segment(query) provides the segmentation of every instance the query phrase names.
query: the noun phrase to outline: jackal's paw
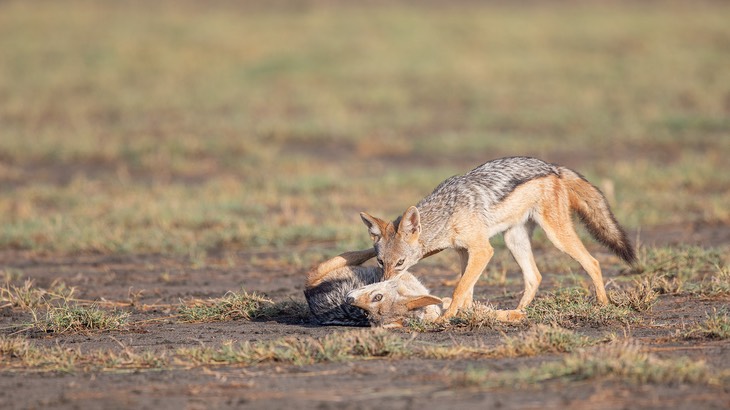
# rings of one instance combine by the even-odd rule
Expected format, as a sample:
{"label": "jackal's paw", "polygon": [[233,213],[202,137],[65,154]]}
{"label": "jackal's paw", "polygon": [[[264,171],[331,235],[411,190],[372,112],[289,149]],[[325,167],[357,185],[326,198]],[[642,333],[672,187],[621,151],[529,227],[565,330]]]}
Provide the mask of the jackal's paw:
{"label": "jackal's paw", "polygon": [[437,325],[444,325],[444,326],[449,324],[451,319],[449,318],[451,317],[445,317],[443,314],[432,321],[432,323],[436,324]]}
{"label": "jackal's paw", "polygon": [[448,308],[446,310],[441,316],[439,319],[443,322],[447,322],[453,317],[457,315],[459,311],[459,308],[452,302]]}
{"label": "jackal's paw", "polygon": [[456,312],[451,310],[452,309],[448,309],[439,317],[438,321],[444,323],[442,322],[446,322],[450,319],[456,315]]}
{"label": "jackal's paw", "polygon": [[388,329],[394,329],[401,328],[404,326],[402,320],[398,320],[398,321],[386,323],[380,326],[381,328]]}
{"label": "jackal's paw", "polygon": [[473,302],[470,298],[468,299],[464,299],[460,300],[452,299],[448,306],[445,313],[442,316],[445,318],[450,318],[456,316],[460,310],[464,311],[471,308]]}
{"label": "jackal's paw", "polygon": [[526,315],[524,311],[520,309],[514,310],[495,310],[496,320],[503,322],[510,322],[512,323],[519,322],[526,318]]}

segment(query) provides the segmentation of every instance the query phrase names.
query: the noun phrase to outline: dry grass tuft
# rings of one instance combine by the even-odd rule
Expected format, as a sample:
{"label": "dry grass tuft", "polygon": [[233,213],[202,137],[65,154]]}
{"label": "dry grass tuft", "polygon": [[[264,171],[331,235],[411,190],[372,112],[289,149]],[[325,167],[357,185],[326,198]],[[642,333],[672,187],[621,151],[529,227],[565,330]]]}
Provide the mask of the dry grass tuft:
{"label": "dry grass tuft", "polygon": [[62,306],[54,307],[50,307],[46,312],[45,319],[41,321],[36,321],[35,327],[43,331],[57,334],[73,332],[94,331],[109,331],[122,329],[126,326],[129,313],[121,311],[110,311],[102,310],[94,306],[84,306],[63,304]]}
{"label": "dry grass tuft", "polygon": [[257,343],[246,342],[241,344],[228,343],[218,348],[209,348],[205,347],[184,349],[178,350],[176,357],[178,361],[191,361],[197,365],[220,364],[239,364],[250,365],[268,362],[274,362],[301,365],[322,362],[330,362],[373,357],[398,357],[405,354],[405,343],[402,337],[381,329],[362,330],[334,333],[319,339],[311,337],[297,338],[292,337]]}
{"label": "dry grass tuft", "polygon": [[549,362],[536,367],[523,368],[513,372],[494,374],[481,370],[470,370],[456,376],[452,381],[455,386],[475,386],[491,388],[500,386],[529,385],[559,379],[568,381],[583,380],[612,379],[635,384],[667,384],[671,385],[684,383],[697,384],[718,384],[722,376],[714,373],[704,362],[698,362],[685,357],[674,359],[660,359],[644,351],[639,344],[630,340],[624,340],[607,345],[580,351],[569,355],[557,362]]}
{"label": "dry grass tuft", "polygon": [[472,308],[459,312],[456,316],[451,318],[447,321],[443,320],[433,321],[425,321],[417,319],[408,319],[404,320],[404,327],[410,330],[418,332],[436,332],[464,328],[471,330],[484,328],[489,329],[498,329],[506,325],[505,322],[499,321],[497,311],[490,305],[475,301]]}
{"label": "dry grass tuft", "polygon": [[180,320],[190,322],[201,322],[218,321],[242,319],[250,320],[261,315],[264,308],[270,308],[275,304],[271,300],[255,293],[249,293],[244,290],[240,292],[227,292],[223,297],[215,299],[210,299],[206,301],[196,300],[191,303],[183,304],[179,308]]}
{"label": "dry grass tuft", "polygon": [[294,300],[275,302],[254,292],[250,293],[243,290],[239,292],[228,292],[221,298],[210,299],[206,301],[198,300],[181,304],[178,309],[181,322],[207,322],[243,319],[247,320],[264,319],[282,319],[304,321],[309,319],[309,309],[306,303]]}
{"label": "dry grass tuft", "polygon": [[424,346],[412,354],[419,356],[438,359],[471,358],[499,358],[533,356],[548,353],[559,353],[572,352],[579,348],[593,345],[614,339],[612,335],[603,339],[587,337],[566,329],[553,325],[538,325],[528,330],[521,332],[513,336],[504,335],[501,343],[495,347],[458,345],[448,346]]}
{"label": "dry grass tuft", "polygon": [[529,306],[525,309],[529,320],[534,322],[546,324],[555,323],[563,327],[571,328],[582,325],[603,326],[614,324],[627,324],[639,322],[640,318],[636,316],[633,310],[627,307],[611,305],[600,305],[592,301],[585,289],[577,288],[560,289],[554,293],[538,298]]}
{"label": "dry grass tuft", "polygon": [[581,335],[572,331],[554,325],[550,326],[541,324],[530,329],[515,336],[505,336],[503,340],[503,344],[494,349],[495,356],[504,357],[509,357],[532,356],[547,353],[559,353],[572,352],[578,348],[593,345],[602,341],[600,340]]}
{"label": "dry grass tuft", "polygon": [[708,296],[715,296],[730,293],[730,271],[724,262],[720,251],[716,249],[691,246],[678,248],[665,247],[659,248],[640,248],[637,272],[643,274],[653,289],[660,294],[671,294],[690,293]]}
{"label": "dry grass tuft", "polygon": [[631,286],[617,289],[613,289],[607,292],[610,301],[615,305],[621,308],[628,308],[638,312],[645,312],[650,310],[657,301],[659,294],[655,289],[655,276],[650,278],[635,279]]}
{"label": "dry grass tuft", "polygon": [[17,308],[25,311],[29,311],[40,308],[46,308],[55,303],[71,301],[75,292],[75,288],[66,286],[63,282],[54,282],[49,289],[45,289],[34,286],[33,280],[29,279],[23,282],[20,286],[7,282],[0,288],[0,303],[2,307],[8,307]]}
{"label": "dry grass tuft", "polygon": [[730,317],[725,309],[719,312],[715,310],[711,313],[706,314],[706,318],[703,322],[699,323],[687,330],[683,332],[682,336],[687,339],[699,339],[703,338],[714,339],[722,339],[722,340],[730,338]]}
{"label": "dry grass tuft", "polygon": [[568,356],[558,365],[547,365],[534,373],[539,378],[552,374],[573,379],[590,379],[608,377],[639,383],[660,383],[665,384],[688,383],[706,383],[713,380],[710,370],[703,362],[699,362],[686,358],[667,360],[658,358],[644,351],[638,343],[626,340],[605,346],[581,352],[577,354]]}
{"label": "dry grass tuft", "polygon": [[26,370],[60,372],[109,370],[114,371],[129,369],[158,369],[169,365],[169,361],[165,353],[146,351],[137,353],[125,347],[121,351],[101,350],[83,353],[79,350],[59,346],[41,347],[33,345],[29,340],[19,337],[0,336],[0,363],[6,368],[17,370]]}
{"label": "dry grass tuft", "polygon": [[707,276],[699,283],[692,283],[687,286],[687,292],[707,297],[714,297],[730,295],[730,266],[719,264],[715,266],[715,271],[711,274]]}
{"label": "dry grass tuft", "polygon": [[464,311],[460,311],[458,315],[449,320],[449,325],[452,327],[465,327],[471,330],[484,328],[493,329],[500,327],[503,324],[497,318],[496,310],[490,305],[478,302],[474,302],[472,307]]}

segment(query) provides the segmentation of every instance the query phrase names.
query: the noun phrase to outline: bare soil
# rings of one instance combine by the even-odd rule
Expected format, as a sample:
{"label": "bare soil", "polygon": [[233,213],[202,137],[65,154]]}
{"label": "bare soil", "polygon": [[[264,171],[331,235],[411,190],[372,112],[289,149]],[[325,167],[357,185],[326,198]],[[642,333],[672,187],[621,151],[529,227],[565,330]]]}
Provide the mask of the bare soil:
{"label": "bare soil", "polygon": [[[485,390],[454,386],[450,375],[475,367],[499,373],[556,359],[554,355],[546,355],[530,358],[474,360],[367,360],[299,366],[269,364],[251,367],[221,366],[181,369],[64,373],[48,373],[0,371],[0,402],[3,408],[152,408],[156,409],[205,408],[451,408],[564,408],[726,408],[730,400],[730,387],[683,385],[636,385],[617,380],[550,382],[530,387],[519,386]],[[126,348],[163,352],[203,344],[216,346],[226,341],[255,341],[291,336],[322,336],[345,328],[323,327],[301,320],[255,321],[240,320],[211,323],[181,323],[173,318],[174,307],[181,299],[219,297],[229,290],[244,289],[263,293],[275,301],[303,300],[303,270],[277,262],[277,254],[259,254],[255,269],[249,262],[252,256],[244,252],[221,255],[221,259],[209,258],[204,268],[195,268],[187,259],[156,255],[81,255],[63,256],[6,250],[0,253],[0,267],[20,270],[42,288],[58,279],[78,289],[76,297],[89,300],[134,301],[135,306],[124,308],[130,311],[132,326],[124,331],[66,335],[30,334],[36,343],[77,348],[83,351]],[[629,328],[580,328],[576,331],[591,335],[610,333],[631,334],[661,358],[685,356],[705,361],[717,369],[730,369],[730,342],[705,340],[684,341],[673,337],[681,328],[703,319],[707,312],[727,306],[728,300],[693,298],[686,296],[662,296],[651,312],[644,314],[643,324]],[[499,344],[502,336],[495,330],[481,329],[418,334],[415,339],[428,342],[477,344],[493,346]],[[517,304],[522,283],[508,280],[509,286],[489,286],[480,281],[475,298],[507,308]],[[436,295],[449,295],[451,288],[443,284],[455,276],[447,267],[431,266],[413,269]],[[30,321],[29,316],[7,307],[0,311],[1,334],[12,333],[11,325]],[[688,236],[703,241],[711,237],[727,238],[728,227],[707,227]],[[548,271],[540,291],[552,290],[559,284]],[[607,265],[606,280],[621,274],[618,267]],[[668,238],[663,232],[643,233],[649,237]],[[508,270],[508,277],[520,277],[516,268]],[[505,328],[507,333],[519,332],[518,328]]]}

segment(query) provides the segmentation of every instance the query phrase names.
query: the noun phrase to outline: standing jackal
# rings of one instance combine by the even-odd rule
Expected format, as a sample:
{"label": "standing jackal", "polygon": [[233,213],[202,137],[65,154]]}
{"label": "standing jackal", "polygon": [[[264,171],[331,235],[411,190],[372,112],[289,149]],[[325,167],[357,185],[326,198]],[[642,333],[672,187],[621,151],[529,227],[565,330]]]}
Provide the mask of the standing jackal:
{"label": "standing jackal", "polygon": [[533,222],[541,226],[552,243],[559,249],[578,261],[591,277],[599,304],[608,304],[599,263],[588,253],[574,229],[571,217],[572,211],[576,212],[592,236],[629,264],[635,261],[634,250],[625,233],[614,217],[603,194],[578,173],[567,168],[528,157],[509,157],[490,161],[463,175],[451,177],[437,186],[433,192],[391,223],[364,213],[360,214],[371,235],[379,264],[384,270],[384,278],[388,279],[417,263],[420,259],[448,248],[455,248],[460,257],[462,274],[453,293],[452,302],[443,317],[453,317],[458,311],[472,305],[474,285],[494,253],[488,239],[503,231],[506,245],[521,268],[525,282],[525,290],[517,308],[521,310],[533,300],[541,280],[541,276],[535,264],[530,244]]}

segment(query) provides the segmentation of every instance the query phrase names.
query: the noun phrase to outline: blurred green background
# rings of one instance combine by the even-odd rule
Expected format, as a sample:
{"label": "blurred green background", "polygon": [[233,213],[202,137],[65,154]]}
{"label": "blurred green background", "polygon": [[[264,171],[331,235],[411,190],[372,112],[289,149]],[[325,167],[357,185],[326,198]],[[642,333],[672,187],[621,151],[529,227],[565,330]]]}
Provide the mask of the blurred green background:
{"label": "blurred green background", "polygon": [[0,248],[48,252],[156,253],[170,252],[194,256],[224,250],[278,249],[293,252],[314,248],[348,249],[369,244],[357,212],[364,210],[391,218],[430,192],[441,180],[503,155],[531,155],[575,168],[608,193],[619,220],[633,230],[687,223],[730,225],[730,2],[412,2],[54,1],[6,1],[0,3]]}

